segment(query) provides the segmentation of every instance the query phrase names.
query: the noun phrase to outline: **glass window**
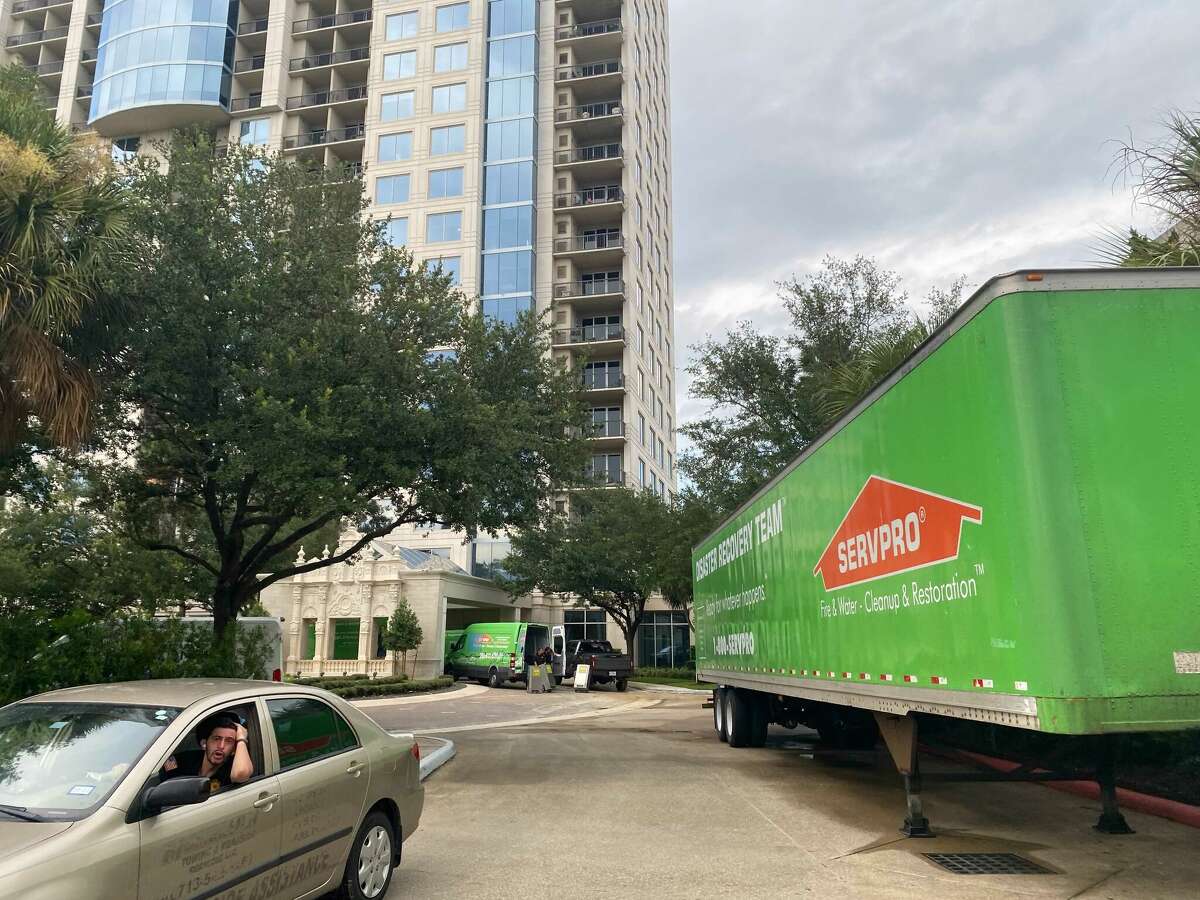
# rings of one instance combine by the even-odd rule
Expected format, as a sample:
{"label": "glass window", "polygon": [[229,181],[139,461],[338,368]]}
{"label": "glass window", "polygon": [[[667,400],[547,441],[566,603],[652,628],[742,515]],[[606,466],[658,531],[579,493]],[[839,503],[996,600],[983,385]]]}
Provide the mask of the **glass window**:
{"label": "glass window", "polygon": [[416,51],[405,51],[396,53],[384,54],[383,59],[383,77],[385,81],[389,81],[412,77],[416,74],[416,62],[417,56]]}
{"label": "glass window", "polygon": [[691,642],[686,612],[646,612],[638,631],[638,647],[637,666],[650,668],[685,668],[689,663]]}
{"label": "glass window", "polygon": [[429,178],[428,197],[431,199],[463,196],[463,167],[430,171]]}
{"label": "glass window", "polygon": [[482,258],[483,272],[483,292],[485,296],[504,294],[523,294],[532,292],[533,255],[531,250],[520,250],[505,252],[484,254]]}
{"label": "glass window", "polygon": [[78,820],[105,801],[126,773],[181,712],[177,707],[167,707],[35,702],[9,706],[0,711],[0,804],[10,805],[38,817]]}
{"label": "glass window", "polygon": [[478,577],[491,578],[504,573],[502,563],[511,552],[511,542],[507,540],[476,540],[473,545],[473,551],[472,574]]}
{"label": "glass window", "polygon": [[531,296],[524,297],[489,299],[485,299],[481,302],[483,315],[489,320],[512,326],[516,324],[519,315],[533,311],[533,301]]}
{"label": "glass window", "polygon": [[533,246],[533,207],[528,205],[484,210],[484,250],[490,250],[515,247]]}
{"label": "glass window", "polygon": [[397,175],[383,176],[376,178],[376,204],[382,204],[403,203],[409,201],[410,187],[410,177],[407,173]]}
{"label": "glass window", "polygon": [[409,221],[407,217],[402,217],[389,220],[386,226],[386,238],[389,244],[395,247],[407,245],[408,241],[408,229]]}
{"label": "glass window", "polygon": [[412,159],[412,133],[401,133],[387,134],[379,136],[378,157],[380,162],[398,161]]}
{"label": "glass window", "polygon": [[430,155],[444,155],[463,152],[465,147],[465,125],[455,125],[433,128],[430,132]]}
{"label": "glass window", "polygon": [[487,115],[491,118],[508,118],[526,115],[532,115],[535,111],[536,80],[532,75],[513,78],[505,78],[488,82],[488,90]]}
{"label": "glass window", "polygon": [[439,257],[428,260],[429,267],[434,270],[440,270],[442,274],[450,277],[452,286],[458,286],[461,282],[461,257],[455,256],[450,257]]}
{"label": "glass window", "polygon": [[432,213],[427,216],[426,242],[439,242],[458,241],[462,239],[462,215],[461,211],[444,213]]}
{"label": "glass window", "polygon": [[432,112],[436,114],[463,111],[466,107],[466,83],[435,86],[432,90]]}
{"label": "glass window", "polygon": [[381,122],[388,122],[414,116],[414,93],[410,91],[383,94],[381,100]]}
{"label": "glass window", "polygon": [[534,156],[534,128],[535,120],[530,118],[487,123],[487,136],[486,157],[487,161],[508,160]]}
{"label": "glass window", "polygon": [[255,119],[244,120],[240,123],[239,140],[242,145],[264,145],[269,142],[270,130],[270,118],[257,118]]}
{"label": "glass window", "polygon": [[111,155],[114,162],[122,163],[132,160],[136,155],[140,146],[140,137],[126,137],[115,140],[112,145]]}
{"label": "glass window", "polygon": [[468,61],[467,42],[435,47],[434,58],[434,72],[440,72],[456,71],[467,68]]}
{"label": "glass window", "polygon": [[489,41],[488,58],[488,78],[494,78],[534,72],[536,43],[533,35],[522,36]]}
{"label": "glass window", "polygon": [[582,640],[607,640],[607,614],[604,610],[596,609],[569,609],[564,611],[564,629],[567,642]]}
{"label": "glass window", "polygon": [[534,31],[536,19],[536,0],[493,0],[489,4],[489,36],[494,36]]}
{"label": "glass window", "polygon": [[463,2],[437,8],[436,15],[436,31],[440,33],[464,29],[468,27],[470,6],[468,2]]}
{"label": "glass window", "polygon": [[414,37],[418,35],[419,21],[419,14],[415,11],[388,15],[386,19],[386,39],[390,41]]}
{"label": "glass window", "polygon": [[531,160],[487,166],[485,170],[485,203],[489,205],[527,201],[533,200],[534,174],[534,164]]}
{"label": "glass window", "polygon": [[280,769],[284,771],[357,747],[358,742],[351,728],[339,714],[320,700],[307,698],[267,699],[267,705],[278,745]]}

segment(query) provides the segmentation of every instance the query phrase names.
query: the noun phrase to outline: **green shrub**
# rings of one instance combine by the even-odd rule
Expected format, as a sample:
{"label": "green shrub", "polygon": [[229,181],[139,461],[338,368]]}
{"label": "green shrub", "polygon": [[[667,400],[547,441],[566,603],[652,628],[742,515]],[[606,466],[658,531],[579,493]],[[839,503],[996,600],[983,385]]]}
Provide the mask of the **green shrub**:
{"label": "green shrub", "polygon": [[346,699],[351,699],[426,692],[450,686],[455,682],[452,677],[443,675],[430,679],[376,679],[366,682],[358,681],[353,684],[340,687],[325,688],[335,694]]}
{"label": "green shrub", "polygon": [[84,684],[102,684],[133,680],[190,677],[255,677],[263,670],[270,650],[266,637],[258,630],[229,628],[223,641],[218,642],[210,625],[183,622],[178,619],[155,619],[140,615],[119,615],[100,620],[79,609],[51,623],[21,614],[0,617],[0,704],[46,691]]}
{"label": "green shrub", "polygon": [[646,668],[638,668],[634,670],[634,677],[646,677],[661,678],[679,680],[695,680],[695,673],[694,669],[682,668],[657,668],[650,667]]}
{"label": "green shrub", "polygon": [[316,677],[289,677],[288,681],[299,685],[331,689],[369,683],[398,683],[408,680],[408,676],[403,674],[392,676],[378,677],[362,674],[352,674],[350,675],[336,675]]}

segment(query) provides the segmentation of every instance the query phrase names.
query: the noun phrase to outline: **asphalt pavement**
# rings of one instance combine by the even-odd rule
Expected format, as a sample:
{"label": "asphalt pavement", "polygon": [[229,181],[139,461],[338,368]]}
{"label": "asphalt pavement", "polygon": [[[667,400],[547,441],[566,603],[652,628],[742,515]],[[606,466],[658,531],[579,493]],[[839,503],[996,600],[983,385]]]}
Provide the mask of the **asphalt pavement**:
{"label": "asphalt pavement", "polygon": [[[733,749],[715,740],[710,711],[701,709],[699,699],[665,694],[527,695],[513,687],[446,702],[366,709],[389,728],[452,728],[458,756],[427,780],[425,812],[387,897],[395,898],[528,897],[566,890],[592,898],[793,897],[1024,897],[1143,898],[1194,897],[1200,880],[1200,832],[1161,819],[1127,812],[1134,836],[1105,836],[1091,830],[1099,808],[1091,801],[1028,784],[929,784],[925,808],[939,837],[930,840],[906,839],[897,832],[903,813],[903,791],[885,755],[833,758],[812,753],[812,733],[774,730],[766,749]],[[1014,853],[1050,870],[1036,875],[954,875],[933,865],[924,853]],[[533,725],[494,727],[504,721],[530,721]],[[953,765],[930,759],[926,771]],[[473,721],[489,728],[463,731]]]}

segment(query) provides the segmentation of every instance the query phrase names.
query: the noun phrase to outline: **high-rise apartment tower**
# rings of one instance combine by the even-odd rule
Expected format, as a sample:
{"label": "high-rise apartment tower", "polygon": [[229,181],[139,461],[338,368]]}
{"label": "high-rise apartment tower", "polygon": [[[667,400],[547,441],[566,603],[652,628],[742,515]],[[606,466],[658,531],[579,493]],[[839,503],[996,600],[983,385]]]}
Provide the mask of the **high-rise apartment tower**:
{"label": "high-rise apartment tower", "polygon": [[[509,320],[525,309],[548,315],[553,325],[553,352],[577,370],[592,410],[590,472],[599,483],[647,488],[665,494],[675,491],[675,408],[667,0],[89,0],[0,0],[0,61],[21,63],[36,74],[59,121],[111,143],[115,156],[136,153],[180,126],[201,123],[223,141],[260,145],[293,157],[346,166],[363,177],[373,216],[389,219],[389,239],[452,274],[488,315]],[[509,544],[503,539],[466,542],[444,532],[407,528],[392,538],[450,559],[467,571],[485,576],[501,563]],[[542,608],[542,613],[588,637],[613,633],[599,613]],[[647,626],[646,647],[688,645],[679,613],[662,612],[663,625]]]}
{"label": "high-rise apartment tower", "polygon": [[437,261],[481,301],[482,313],[508,320],[522,310],[550,311],[555,353],[573,357],[593,408],[593,471],[598,481],[673,491],[675,479],[669,100],[666,0],[237,0],[0,0],[3,57],[35,71],[59,120],[112,142],[116,154],[132,153],[179,126],[202,122],[224,139],[268,146],[287,155],[349,166],[361,174],[373,203],[370,214],[390,218],[389,235],[421,260]]}

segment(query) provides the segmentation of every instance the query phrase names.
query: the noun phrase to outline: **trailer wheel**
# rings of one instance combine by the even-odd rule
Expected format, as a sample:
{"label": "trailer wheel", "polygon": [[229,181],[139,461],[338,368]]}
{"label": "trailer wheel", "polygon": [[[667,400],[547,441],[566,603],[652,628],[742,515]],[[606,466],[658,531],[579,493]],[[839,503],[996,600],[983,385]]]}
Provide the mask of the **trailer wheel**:
{"label": "trailer wheel", "polygon": [[725,708],[724,710],[726,688],[716,687],[713,690],[713,705],[714,727],[721,742],[727,742],[728,738],[726,729]]}
{"label": "trailer wheel", "polygon": [[739,748],[751,746],[751,735],[753,719],[753,699],[743,689],[727,689],[726,722],[729,746]]}

